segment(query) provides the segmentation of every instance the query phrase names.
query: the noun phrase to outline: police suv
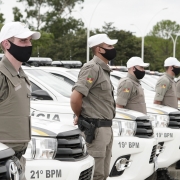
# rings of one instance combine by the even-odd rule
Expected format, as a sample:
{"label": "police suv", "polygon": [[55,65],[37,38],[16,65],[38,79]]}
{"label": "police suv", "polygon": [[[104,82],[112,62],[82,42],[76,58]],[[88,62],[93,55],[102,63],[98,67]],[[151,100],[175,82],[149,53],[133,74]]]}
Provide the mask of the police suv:
{"label": "police suv", "polygon": [[26,152],[24,156],[26,159],[26,176],[27,180],[35,179],[40,180],[54,180],[58,179],[67,180],[91,180],[93,176],[94,166],[94,159],[87,154],[87,150],[86,146],[85,141],[81,135],[80,131],[75,127],[69,125],[65,125],[59,121],[46,119],[46,118],[43,119],[32,117],[32,136],[31,140],[28,145]]}
{"label": "police suv", "polygon": [[[154,123],[154,130],[156,133],[156,135],[159,134],[163,133],[164,137],[165,136],[167,137],[164,139],[162,139],[162,136],[157,136],[158,142],[159,142],[158,146],[158,150],[157,154],[159,155],[158,162],[162,162],[159,167],[167,167],[173,163],[177,161],[179,156],[177,156],[174,154],[172,154],[168,156],[164,155],[167,153],[163,153],[165,154],[163,155],[167,157],[164,159],[165,158],[158,153],[168,152],[168,149],[172,147],[172,145],[176,144],[178,145],[180,144],[176,143],[178,137],[179,137],[178,133],[180,132],[178,131],[175,132],[173,129],[167,128],[168,120],[162,120],[162,117],[164,118],[166,116],[161,116],[160,117],[160,119],[158,119],[159,117],[160,116],[157,115],[163,115],[158,112],[161,112],[157,109],[155,114],[152,109],[151,107],[151,110],[148,110],[149,113],[154,114],[150,117],[153,118],[154,122],[158,122],[156,123]],[[176,135],[175,134],[174,138],[169,137],[166,135],[171,134],[172,136],[172,130]],[[169,111],[175,112],[176,110],[172,109]],[[153,108],[153,109],[156,109],[155,105]],[[171,144],[169,144],[169,141],[171,141]],[[38,96],[37,97],[37,99],[40,99]],[[77,72],[75,73],[78,73],[78,70],[76,70]],[[164,147],[166,148],[166,152],[164,148]],[[177,148],[174,149],[177,151]],[[45,108],[44,111],[46,111]],[[169,113],[170,112],[166,113],[169,114]],[[164,128],[165,126],[166,128],[166,129]],[[168,147],[168,148],[166,147],[167,145]],[[72,73],[72,68],[71,71]],[[162,144],[164,145],[163,147]],[[163,127],[162,125],[163,123]],[[49,110],[50,112],[50,109]],[[48,116],[49,118],[49,115]],[[164,121],[166,122],[163,122]]]}
{"label": "police suv", "polygon": [[15,154],[14,150],[13,150],[5,145],[1,143],[0,144],[0,179],[3,180],[19,180],[21,174],[21,170],[20,163],[17,157],[14,156]]}
{"label": "police suv", "polygon": [[[173,117],[177,120],[176,125],[178,121],[178,117],[180,120],[180,113],[176,109],[165,106],[157,105],[152,104],[154,93],[153,91],[154,89],[153,85],[149,86],[148,84],[149,81],[153,81],[154,85],[157,80],[156,78],[155,80],[150,76],[146,75],[145,79],[146,78],[143,82],[143,87],[146,88],[145,93],[149,94],[146,96],[147,108],[148,115],[149,115],[153,123],[154,133],[155,131],[155,137],[157,138],[158,144],[157,148],[158,148],[157,152],[159,168],[163,168],[168,167],[172,164],[179,160],[179,152],[180,154],[179,148],[180,144],[178,140],[180,136],[180,132],[178,129],[177,125],[174,127],[170,126],[170,124],[174,123],[172,119]],[[76,69],[71,69],[71,70],[63,68],[42,67],[38,67],[53,74],[62,78],[64,78],[64,81],[73,81],[72,86],[75,81],[76,81],[77,77],[76,77],[80,71]],[[113,77],[123,77],[127,74],[123,72],[113,72]],[[112,81],[115,87],[115,82],[117,83],[117,81],[113,81]],[[73,78],[70,76],[74,75],[74,77]],[[175,115],[177,117],[174,117],[174,113]],[[69,78],[70,80],[66,80]],[[148,85],[149,87],[147,88]],[[173,153],[168,153],[171,152]]]}
{"label": "police suv", "polygon": [[[117,109],[116,116],[113,120],[113,127],[112,125],[114,135],[111,162],[109,175],[108,179],[136,180],[143,180],[152,174],[157,167],[156,154],[156,148],[157,142],[153,135],[153,131],[151,123],[147,116],[141,113],[129,110],[121,109]],[[39,101],[31,101],[31,115],[36,117],[36,120],[40,118],[45,120],[48,119],[57,123],[60,122],[65,125],[71,125],[73,122],[73,112],[68,104],[63,104],[55,102],[45,101],[37,100]],[[49,130],[49,126],[46,126],[47,130]],[[139,163],[140,159],[143,162]]]}

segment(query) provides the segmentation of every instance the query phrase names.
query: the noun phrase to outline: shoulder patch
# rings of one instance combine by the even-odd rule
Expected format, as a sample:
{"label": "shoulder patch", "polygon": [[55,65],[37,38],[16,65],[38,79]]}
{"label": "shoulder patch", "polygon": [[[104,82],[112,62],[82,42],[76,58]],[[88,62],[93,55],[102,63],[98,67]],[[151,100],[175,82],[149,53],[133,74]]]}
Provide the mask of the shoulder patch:
{"label": "shoulder patch", "polygon": [[164,88],[165,90],[166,86],[164,83],[162,86],[161,84],[161,88]]}
{"label": "shoulder patch", "polygon": [[128,88],[126,88],[122,91],[128,93],[129,93],[130,89]]}
{"label": "shoulder patch", "polygon": [[87,79],[86,79],[88,83],[92,83],[94,81],[94,77],[93,79],[91,75],[88,75]]}

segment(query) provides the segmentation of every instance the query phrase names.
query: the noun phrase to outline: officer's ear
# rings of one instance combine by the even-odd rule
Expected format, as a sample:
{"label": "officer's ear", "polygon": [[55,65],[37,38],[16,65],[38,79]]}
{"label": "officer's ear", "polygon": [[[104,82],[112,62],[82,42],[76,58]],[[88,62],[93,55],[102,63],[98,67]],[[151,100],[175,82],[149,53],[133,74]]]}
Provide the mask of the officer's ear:
{"label": "officer's ear", "polygon": [[8,40],[3,40],[5,41],[1,41],[3,42],[1,43],[4,49],[9,49],[10,48],[10,44]]}
{"label": "officer's ear", "polygon": [[175,68],[173,66],[169,66],[169,68],[171,71]]}

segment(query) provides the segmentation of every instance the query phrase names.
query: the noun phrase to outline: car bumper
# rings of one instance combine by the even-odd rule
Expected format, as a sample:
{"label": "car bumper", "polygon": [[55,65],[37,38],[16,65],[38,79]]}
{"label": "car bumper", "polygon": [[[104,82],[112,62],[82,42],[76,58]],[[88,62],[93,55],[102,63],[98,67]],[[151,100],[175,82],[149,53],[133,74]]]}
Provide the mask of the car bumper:
{"label": "car bumper", "polygon": [[114,139],[112,153],[111,165],[110,172],[116,160],[120,157],[126,155],[130,155],[130,159],[128,160],[132,161],[132,162],[129,168],[126,168],[122,174],[122,175],[114,177],[108,177],[107,180],[113,179],[114,180],[118,179],[125,180],[143,180],[153,174],[154,170],[154,162],[150,163],[149,163],[152,152],[153,147],[157,145],[157,142],[155,138],[149,138],[149,139],[134,137],[114,137]]}
{"label": "car bumper", "polygon": [[164,168],[168,167],[179,160],[180,160],[180,130],[176,129],[166,128],[155,128],[154,131],[155,137],[156,137],[158,142],[164,142],[163,147],[163,149],[161,153],[159,154],[158,159],[158,168]]}
{"label": "car bumper", "polygon": [[90,156],[88,154],[87,158],[84,159],[79,161],[71,162],[67,161],[49,160],[27,160],[26,163],[26,168],[25,175],[27,180],[33,179],[42,180],[47,180],[45,179],[52,180],[60,180],[58,179],[65,180],[79,180],[80,176],[87,173],[87,171],[91,171],[91,167],[92,169],[92,173],[89,173],[91,177],[91,179],[93,178],[94,166],[94,159]]}

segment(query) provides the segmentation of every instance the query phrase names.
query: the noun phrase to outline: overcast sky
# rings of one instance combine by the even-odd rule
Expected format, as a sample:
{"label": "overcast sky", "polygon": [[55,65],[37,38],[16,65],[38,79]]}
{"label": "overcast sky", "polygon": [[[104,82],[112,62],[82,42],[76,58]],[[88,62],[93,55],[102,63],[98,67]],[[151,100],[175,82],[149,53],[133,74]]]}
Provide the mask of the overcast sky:
{"label": "overcast sky", "polygon": [[[104,24],[104,22],[114,22],[114,26],[119,29],[134,32],[136,36],[141,36],[148,33],[156,23],[162,20],[170,20],[175,21],[180,25],[180,0],[84,0],[85,2],[80,5],[84,8],[80,11],[80,6],[76,6],[75,11],[72,15],[76,18],[82,18],[87,28],[87,24],[91,29],[97,28],[101,28]],[[4,15],[7,23],[13,20],[12,7],[17,6],[23,11],[24,9],[23,5],[19,3],[16,3],[16,0],[3,0],[3,5],[1,5],[0,10]],[[133,27],[131,24],[137,25]],[[164,10],[164,8],[168,8]]]}

